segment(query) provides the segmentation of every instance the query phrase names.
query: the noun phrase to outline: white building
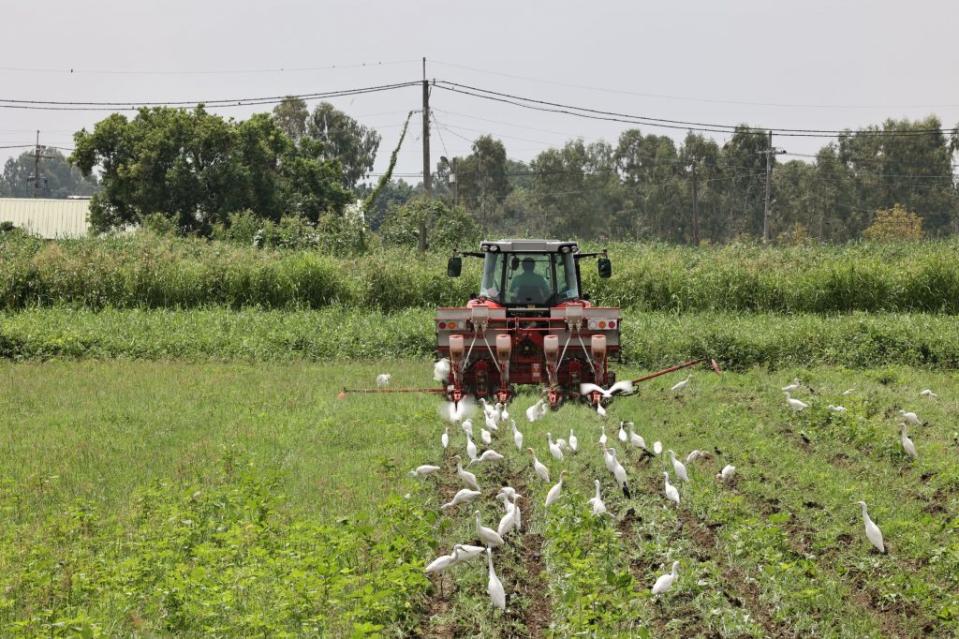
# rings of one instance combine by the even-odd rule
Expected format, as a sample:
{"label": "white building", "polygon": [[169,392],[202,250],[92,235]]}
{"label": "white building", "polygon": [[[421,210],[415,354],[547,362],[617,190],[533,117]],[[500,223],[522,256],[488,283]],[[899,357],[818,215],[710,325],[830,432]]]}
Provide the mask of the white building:
{"label": "white building", "polygon": [[55,239],[85,237],[88,233],[89,207],[91,201],[87,198],[54,199],[40,198],[0,198],[0,222],[8,221],[30,233],[46,239]]}

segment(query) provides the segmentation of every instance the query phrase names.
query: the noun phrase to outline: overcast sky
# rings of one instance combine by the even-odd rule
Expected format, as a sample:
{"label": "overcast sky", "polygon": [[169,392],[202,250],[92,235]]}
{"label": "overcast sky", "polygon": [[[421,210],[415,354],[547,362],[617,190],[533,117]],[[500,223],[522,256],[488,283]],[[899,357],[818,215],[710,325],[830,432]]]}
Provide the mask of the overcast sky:
{"label": "overcast sky", "polygon": [[[922,117],[935,112],[947,127],[959,123],[959,49],[955,37],[959,3],[827,0],[723,2],[708,0],[652,3],[648,2],[516,1],[446,2],[241,0],[119,0],[30,2],[3,0],[0,24],[0,98],[105,101],[150,101],[257,97],[341,89],[420,79],[422,55],[428,57],[427,76],[558,102],[664,118],[762,126],[836,129],[878,123],[888,117]],[[545,148],[576,137],[614,141],[626,126],[535,112],[435,90],[431,102],[442,128],[432,137],[432,156],[464,154],[476,136],[488,132],[502,139],[510,156],[527,161]],[[45,144],[70,147],[74,130],[92,126],[105,112],[0,110],[0,146],[32,143],[37,128]],[[391,92],[332,100],[335,105],[383,134],[376,169],[383,170],[408,110],[420,108],[420,89],[407,88]],[[418,126],[401,151],[397,172],[412,173],[422,169]],[[775,144],[792,152],[811,153],[826,141],[780,138]],[[217,110],[240,119],[249,115],[251,107]],[[0,161],[22,151],[0,149]],[[645,133],[684,134],[641,127]]]}

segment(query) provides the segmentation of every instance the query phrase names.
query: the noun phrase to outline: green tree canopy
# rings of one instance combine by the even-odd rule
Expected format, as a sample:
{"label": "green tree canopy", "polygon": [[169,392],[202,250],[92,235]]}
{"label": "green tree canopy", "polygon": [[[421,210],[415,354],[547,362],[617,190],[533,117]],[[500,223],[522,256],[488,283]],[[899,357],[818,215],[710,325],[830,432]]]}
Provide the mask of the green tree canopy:
{"label": "green tree canopy", "polygon": [[93,175],[84,176],[80,170],[70,164],[67,159],[59,150],[48,148],[42,151],[42,157],[39,164],[40,185],[38,190],[32,179],[35,168],[35,151],[26,151],[16,158],[6,160],[0,180],[0,196],[31,197],[38,193],[41,197],[56,198],[65,198],[69,196],[89,196],[94,194],[98,188],[97,180]]}
{"label": "green tree canopy", "polygon": [[372,170],[381,139],[379,133],[372,129],[363,126],[347,114],[334,108],[332,104],[322,101],[306,119],[306,136],[322,143],[320,157],[326,160],[339,162],[342,169],[344,186],[353,189]]}

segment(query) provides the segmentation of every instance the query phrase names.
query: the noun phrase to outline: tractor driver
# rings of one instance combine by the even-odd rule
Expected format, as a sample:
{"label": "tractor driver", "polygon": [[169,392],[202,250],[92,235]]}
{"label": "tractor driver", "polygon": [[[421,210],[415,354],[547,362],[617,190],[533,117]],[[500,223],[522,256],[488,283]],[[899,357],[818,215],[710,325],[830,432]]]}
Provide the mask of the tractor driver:
{"label": "tractor driver", "polygon": [[510,285],[511,297],[517,302],[545,303],[551,295],[550,288],[545,278],[541,275],[535,272],[535,263],[532,257],[527,257],[522,260],[522,273],[513,278]]}

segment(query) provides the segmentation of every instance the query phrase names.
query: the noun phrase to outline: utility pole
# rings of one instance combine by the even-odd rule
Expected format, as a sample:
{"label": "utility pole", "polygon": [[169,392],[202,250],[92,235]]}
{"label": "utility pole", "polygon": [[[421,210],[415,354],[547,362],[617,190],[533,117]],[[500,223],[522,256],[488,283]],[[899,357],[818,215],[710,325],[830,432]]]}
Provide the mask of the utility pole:
{"label": "utility pole", "polygon": [[[423,183],[425,192],[428,199],[432,199],[431,167],[429,139],[429,123],[430,119],[429,106],[429,86],[426,75],[426,58],[422,57],[422,64],[423,75],[422,84],[422,122],[423,130],[422,134],[423,152]],[[425,217],[420,223],[418,245],[419,251],[425,251],[427,247],[427,225]]]}
{"label": "utility pole", "polygon": [[771,189],[772,159],[773,155],[785,153],[785,150],[774,148],[772,142],[772,131],[768,131],[768,149],[757,152],[766,156],[765,191],[763,219],[763,243],[768,243],[769,239],[769,223],[770,207]]}
{"label": "utility pole", "polygon": [[34,154],[34,174],[28,177],[26,181],[30,181],[34,182],[33,197],[38,199],[40,195],[40,186],[41,180],[46,184],[46,178],[41,178],[39,171],[41,159],[52,159],[52,156],[48,156],[42,155],[46,148],[40,145],[39,141],[40,137],[40,131],[36,130],[36,140]]}
{"label": "utility pole", "polygon": [[700,243],[699,230],[698,197],[697,183],[696,162],[694,159],[692,165],[692,190],[693,206],[692,229],[692,234],[693,246],[698,247]]}

